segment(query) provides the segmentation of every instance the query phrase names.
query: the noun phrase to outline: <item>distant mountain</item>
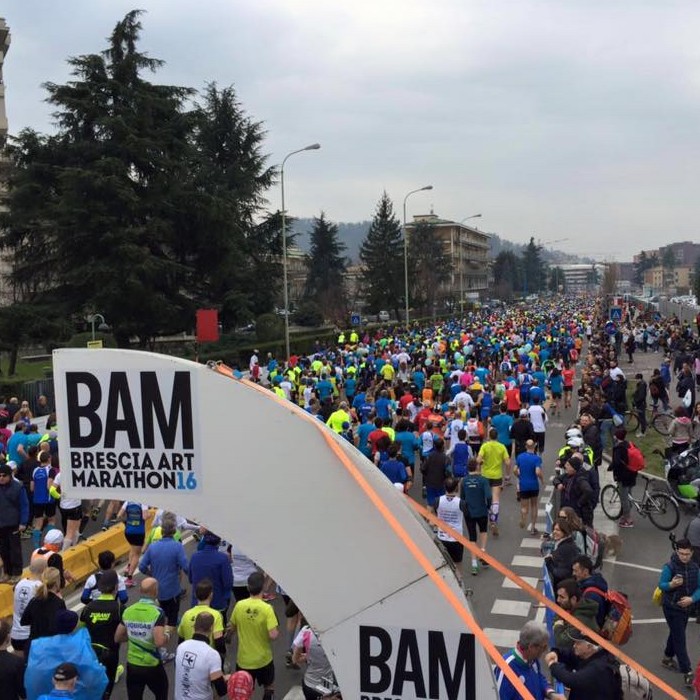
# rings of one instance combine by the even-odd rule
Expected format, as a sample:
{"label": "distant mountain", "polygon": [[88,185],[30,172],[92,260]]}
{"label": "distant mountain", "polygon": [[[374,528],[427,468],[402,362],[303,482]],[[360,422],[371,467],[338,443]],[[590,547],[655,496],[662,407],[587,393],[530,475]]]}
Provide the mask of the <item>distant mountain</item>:
{"label": "distant mountain", "polygon": [[[355,223],[338,223],[340,240],[348,247],[344,254],[354,262],[359,262],[359,252],[362,242],[366,236],[372,221],[367,220]],[[310,245],[310,235],[313,225],[313,219],[303,218],[295,220],[292,229],[296,236],[295,244],[304,251],[308,252]],[[592,259],[584,258],[566,253],[562,251],[544,248],[544,259],[551,264],[580,263],[594,263]],[[491,257],[495,257],[503,250],[511,250],[520,255],[527,245],[513,242],[502,238],[496,234],[489,234],[491,243]]]}

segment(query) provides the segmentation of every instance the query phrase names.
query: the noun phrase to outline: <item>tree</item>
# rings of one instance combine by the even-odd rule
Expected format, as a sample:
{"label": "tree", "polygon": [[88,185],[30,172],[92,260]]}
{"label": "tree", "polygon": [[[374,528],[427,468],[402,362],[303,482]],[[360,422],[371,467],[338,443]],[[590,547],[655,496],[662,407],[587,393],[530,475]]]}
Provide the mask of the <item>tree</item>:
{"label": "tree", "polygon": [[546,287],[547,279],[546,273],[542,257],[542,247],[535,244],[532,236],[522,255],[523,283],[523,294],[535,293]]}
{"label": "tree", "polygon": [[393,204],[385,191],[377,205],[374,217],[367,234],[360,247],[360,259],[362,263],[362,274],[363,290],[369,310],[374,313],[384,309],[394,309],[397,319],[401,299],[404,295],[404,257],[403,238],[401,225],[393,210]]}
{"label": "tree", "polygon": [[662,274],[662,285],[665,291],[671,285],[672,273],[676,265],[676,257],[673,250],[669,245],[663,249],[661,260]]}
{"label": "tree", "polygon": [[556,293],[561,291],[566,292],[566,280],[563,269],[558,266],[556,266],[550,269],[549,278],[549,290]]}
{"label": "tree", "polygon": [[120,346],[127,346],[134,335],[143,346],[159,333],[191,328],[197,305],[216,305],[230,324],[271,306],[280,275],[278,216],[257,225],[265,191],[275,177],[261,152],[262,126],[245,116],[231,87],[220,91],[213,85],[206,86],[201,103],[191,108],[192,89],[151,83],[142,74],[157,71],[163,63],[137,50],[141,29],[138,10],[131,12],[116,25],[105,52],[69,59],[73,79],[64,85],[47,83],[48,101],[56,108],[57,135],[44,136],[32,131],[22,131],[10,150],[13,167],[10,179],[9,208],[1,243],[13,260],[12,280],[21,300],[49,304],[57,315],[82,317],[97,310],[106,317]]}
{"label": "tree", "polygon": [[493,264],[493,272],[495,288],[494,290],[497,297],[507,301],[512,299],[514,290],[522,289],[522,259],[511,250],[502,250],[496,257]]}
{"label": "tree", "polygon": [[440,296],[439,291],[443,281],[450,278],[451,270],[451,261],[449,256],[446,252],[434,226],[426,222],[419,222],[410,229],[408,245],[409,289],[410,304],[414,307],[419,309],[422,315],[432,315],[436,309],[437,302]]}
{"label": "tree", "polygon": [[619,277],[619,269],[616,263],[606,263],[601,285],[603,294],[607,296],[615,294]]}
{"label": "tree", "polygon": [[338,226],[328,221],[322,211],[320,217],[314,219],[314,224],[311,233],[307,280],[303,300],[316,302],[325,317],[340,321],[345,319],[347,308],[344,281],[343,276],[347,266],[344,255],[345,245],[339,240]]}

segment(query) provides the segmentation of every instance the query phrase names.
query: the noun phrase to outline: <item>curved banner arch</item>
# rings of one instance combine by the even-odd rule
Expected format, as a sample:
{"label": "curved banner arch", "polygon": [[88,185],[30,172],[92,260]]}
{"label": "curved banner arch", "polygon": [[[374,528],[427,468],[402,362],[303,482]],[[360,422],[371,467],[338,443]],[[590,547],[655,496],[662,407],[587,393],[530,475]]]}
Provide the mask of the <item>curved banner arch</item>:
{"label": "curved banner arch", "polygon": [[63,480],[65,492],[77,498],[135,500],[183,514],[238,545],[284,587],[318,632],[344,697],[362,700],[479,700],[497,695],[489,656],[498,652],[479,630],[452,570],[433,541],[432,531],[410,511],[403,497],[383,475],[353,447],[300,408],[247,381],[232,380],[200,364],[137,350],[54,350],[54,372],[61,467],[69,476]]}

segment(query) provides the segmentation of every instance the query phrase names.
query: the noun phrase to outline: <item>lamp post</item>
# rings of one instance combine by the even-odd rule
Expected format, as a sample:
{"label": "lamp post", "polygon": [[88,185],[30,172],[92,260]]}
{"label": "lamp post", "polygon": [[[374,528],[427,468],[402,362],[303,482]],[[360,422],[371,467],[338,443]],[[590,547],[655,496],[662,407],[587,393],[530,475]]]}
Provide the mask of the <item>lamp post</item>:
{"label": "lamp post", "polygon": [[433,189],[433,185],[429,185],[411,191],[404,196],[403,205],[403,222],[404,244],[404,265],[405,299],[405,321],[407,328],[409,324],[409,291],[408,268],[408,247],[407,240],[406,217],[406,204],[408,199],[412,194]]}
{"label": "lamp post", "polygon": [[320,144],[315,143],[302,148],[288,153],[283,160],[280,168],[282,231],[283,257],[283,293],[284,313],[285,341],[286,361],[290,356],[289,315],[288,271],[286,229],[285,195],[284,192],[284,167],[287,160],[292,156],[301,152],[320,149]]}
{"label": "lamp post", "polygon": [[95,341],[95,322],[100,318],[101,322],[97,329],[102,332],[109,330],[109,327],[106,323],[105,319],[103,315],[99,313],[93,313],[86,318],[91,325],[91,329],[92,341]]}
{"label": "lamp post", "polygon": [[459,256],[460,278],[460,314],[463,315],[464,292],[463,258],[462,253],[463,248],[462,243],[462,231],[461,224],[470,219],[481,218],[483,214],[479,213],[480,214],[471,215],[464,218],[458,223],[460,224],[459,231]]}

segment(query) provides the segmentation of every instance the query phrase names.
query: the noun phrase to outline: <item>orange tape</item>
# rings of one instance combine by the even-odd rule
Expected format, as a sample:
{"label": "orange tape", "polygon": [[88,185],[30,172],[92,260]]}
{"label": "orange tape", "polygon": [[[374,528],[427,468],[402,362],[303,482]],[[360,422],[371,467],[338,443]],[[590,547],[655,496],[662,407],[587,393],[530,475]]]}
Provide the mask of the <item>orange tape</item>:
{"label": "orange tape", "polygon": [[611,643],[583,624],[569,613],[561,608],[502,564],[492,556],[481,550],[477,545],[461,535],[438,518],[424,506],[407,496],[410,506],[431,524],[435,525],[459,542],[475,555],[486,560],[497,571],[516,584],[539,602],[553,611],[563,619],[596,641],[601,646],[645,677],[658,688],[676,700],[686,700],[686,697],[673,689],[662,680],[642,666]]}
{"label": "orange tape", "polygon": [[[502,671],[524,700],[535,700],[533,696],[508,664],[495,646],[482,630],[464,605],[440,576],[431,563],[420,550],[380,497],[327,431],[323,429],[321,423],[302,408],[280,397],[257,384],[244,379],[240,381],[278,401],[282,402],[303,418],[312,422],[321,432],[325,440],[339,460],[369,498],[388,524],[426,573],[488,653],[494,662]],[[230,368],[220,364],[213,368],[223,375],[229,377],[233,376]]]}

